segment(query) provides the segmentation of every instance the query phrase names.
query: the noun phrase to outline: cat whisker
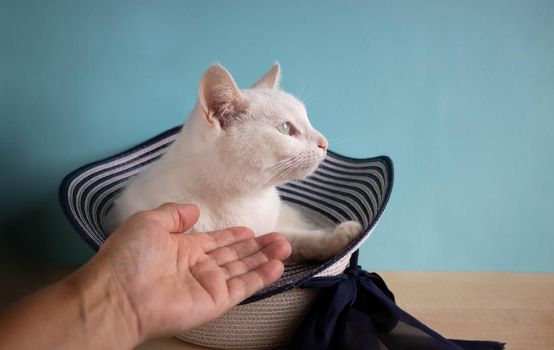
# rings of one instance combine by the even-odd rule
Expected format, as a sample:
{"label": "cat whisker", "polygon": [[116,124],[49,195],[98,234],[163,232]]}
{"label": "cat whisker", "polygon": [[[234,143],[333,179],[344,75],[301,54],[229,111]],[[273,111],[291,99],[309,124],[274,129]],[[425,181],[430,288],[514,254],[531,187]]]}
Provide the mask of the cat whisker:
{"label": "cat whisker", "polygon": [[282,168],[279,174],[283,176],[284,177],[288,177],[299,165],[303,164],[306,160],[306,158],[304,154],[303,154],[290,158],[290,162],[286,163],[286,166]]}
{"label": "cat whisker", "polygon": [[298,156],[294,156],[292,157],[286,158],[273,164],[272,166],[268,167],[267,176],[268,180],[272,179],[279,176],[283,177],[291,173],[295,169],[297,165],[301,164],[303,158]]}
{"label": "cat whisker", "polygon": [[299,100],[303,100],[303,96],[305,88],[305,80],[302,84],[301,82],[300,90],[297,95]]}
{"label": "cat whisker", "polygon": [[286,158],[271,165],[272,166],[267,167],[267,171],[271,173],[274,173],[280,171],[280,169],[286,166],[289,161],[290,163],[290,158]]}

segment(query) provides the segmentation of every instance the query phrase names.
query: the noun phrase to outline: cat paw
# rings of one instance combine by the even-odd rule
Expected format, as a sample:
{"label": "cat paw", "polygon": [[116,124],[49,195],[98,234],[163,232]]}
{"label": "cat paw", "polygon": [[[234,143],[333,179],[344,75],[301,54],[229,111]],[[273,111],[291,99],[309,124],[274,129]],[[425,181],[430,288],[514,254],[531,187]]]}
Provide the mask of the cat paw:
{"label": "cat paw", "polygon": [[357,237],[361,234],[363,229],[362,225],[358,222],[354,221],[347,221],[338,225],[335,229],[332,235],[336,243],[340,249],[344,248],[349,244]]}

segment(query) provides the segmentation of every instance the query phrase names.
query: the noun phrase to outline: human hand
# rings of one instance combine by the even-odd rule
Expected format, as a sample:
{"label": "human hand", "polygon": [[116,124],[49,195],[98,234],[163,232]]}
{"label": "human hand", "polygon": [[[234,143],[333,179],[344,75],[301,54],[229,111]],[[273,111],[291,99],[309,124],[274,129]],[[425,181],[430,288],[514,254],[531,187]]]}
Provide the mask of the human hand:
{"label": "human hand", "polygon": [[95,257],[75,276],[77,285],[85,293],[93,288],[99,274],[104,274],[103,279],[109,282],[109,298],[115,298],[119,313],[129,322],[129,332],[121,332],[136,338],[137,343],[153,337],[176,334],[214,319],[236,304],[277,280],[282,275],[284,268],[282,261],[290,255],[291,249],[287,240],[276,232],[257,237],[248,228],[234,228],[208,233],[179,234],[190,228],[198,220],[199,210],[195,205],[166,204],[154,210],[135,214],[112,234]]}

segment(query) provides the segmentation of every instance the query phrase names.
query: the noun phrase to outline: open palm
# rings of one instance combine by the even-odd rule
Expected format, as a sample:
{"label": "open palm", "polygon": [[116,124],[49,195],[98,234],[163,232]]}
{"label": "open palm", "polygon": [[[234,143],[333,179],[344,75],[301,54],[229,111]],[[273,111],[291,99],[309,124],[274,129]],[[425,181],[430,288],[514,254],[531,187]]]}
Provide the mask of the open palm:
{"label": "open palm", "polygon": [[144,338],[177,333],[214,319],[231,307],[277,280],[282,274],[284,269],[282,261],[290,255],[290,246],[284,237],[276,232],[257,237],[248,228],[233,228],[207,233],[180,234],[190,228],[198,220],[199,210],[195,205],[166,204],[156,210],[135,214],[112,234],[100,251],[97,258],[103,260],[108,265],[114,280],[136,315],[140,334]]}

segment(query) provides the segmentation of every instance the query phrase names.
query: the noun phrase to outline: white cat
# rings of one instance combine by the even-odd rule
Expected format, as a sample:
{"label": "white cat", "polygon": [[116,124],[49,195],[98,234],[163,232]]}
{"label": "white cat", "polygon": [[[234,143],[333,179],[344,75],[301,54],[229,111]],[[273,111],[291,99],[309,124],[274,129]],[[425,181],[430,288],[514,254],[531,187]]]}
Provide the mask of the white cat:
{"label": "white cat", "polygon": [[275,186],[290,180],[306,177],[314,171],[325,157],[328,145],[323,135],[313,128],[308,119],[304,105],[291,95],[279,89],[280,66],[276,63],[264,76],[248,89],[240,90],[227,70],[220,65],[214,65],[205,72],[199,86],[198,103],[190,115],[179,136],[162,158],[140,174],[132,178],[106,217],[106,231],[111,232],[123,221],[135,212],[156,207],[166,202],[193,203],[199,205],[201,216],[190,232],[217,230],[232,226],[248,226],[258,235],[273,231],[282,232],[290,242],[292,247],[291,261],[324,260],[334,256],[362,232],[362,226],[356,221],[347,221],[331,229],[314,227],[300,212],[280,200]]}

